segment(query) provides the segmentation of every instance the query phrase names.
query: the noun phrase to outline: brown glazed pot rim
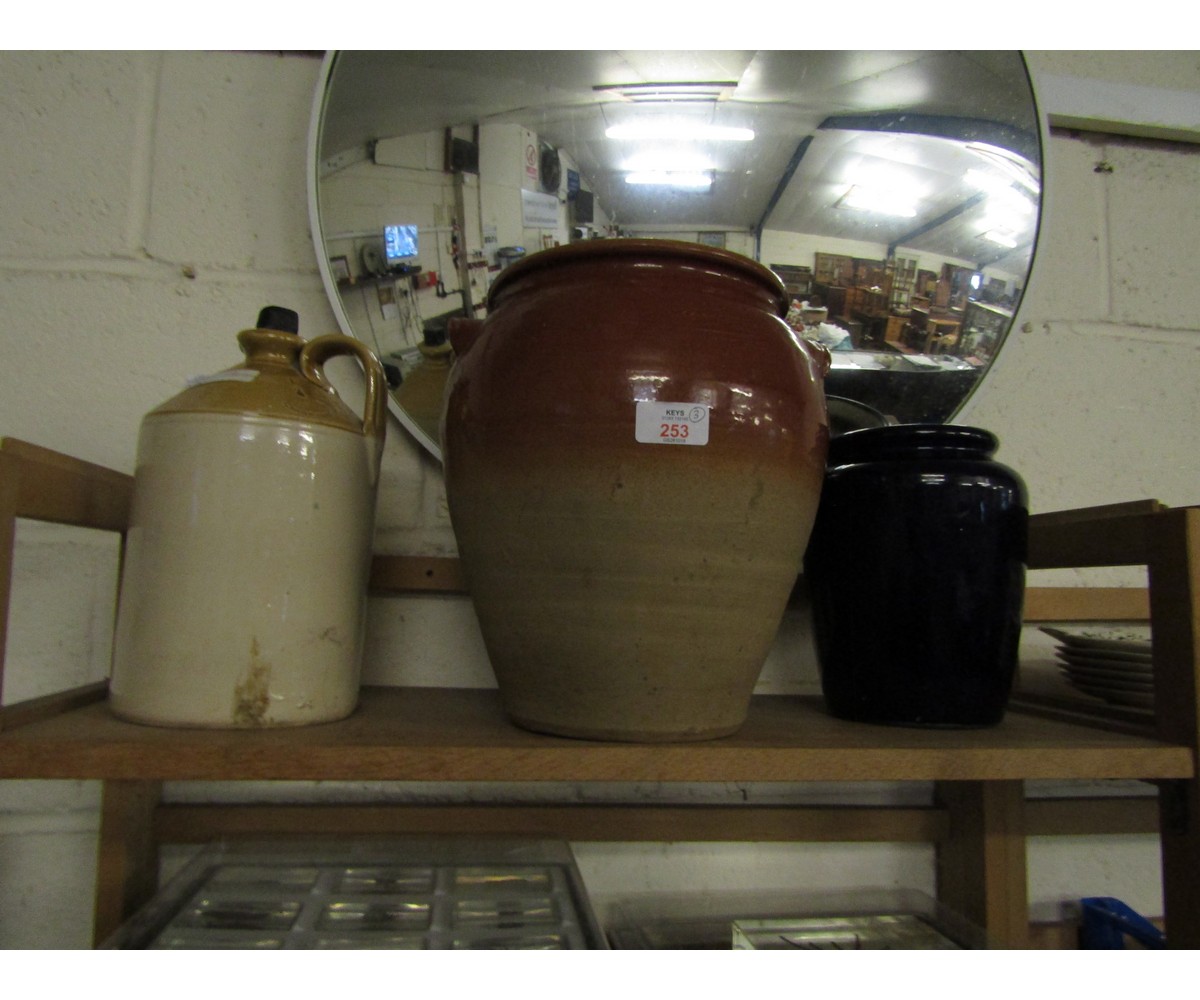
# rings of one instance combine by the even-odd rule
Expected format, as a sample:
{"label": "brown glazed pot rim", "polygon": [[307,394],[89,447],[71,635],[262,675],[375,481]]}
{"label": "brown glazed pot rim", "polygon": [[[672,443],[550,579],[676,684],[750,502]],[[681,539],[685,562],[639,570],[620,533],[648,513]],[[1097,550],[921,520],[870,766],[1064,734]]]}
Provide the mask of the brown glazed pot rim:
{"label": "brown glazed pot rim", "polygon": [[737,271],[761,284],[776,297],[778,316],[786,316],[789,306],[787,291],[782,279],[767,267],[745,256],[725,249],[679,240],[644,238],[606,238],[568,244],[540,251],[518,260],[503,270],[493,282],[488,292],[488,306],[494,306],[497,292],[528,273],[565,263],[616,258],[652,258],[657,257],[682,258],[702,263],[718,264]]}

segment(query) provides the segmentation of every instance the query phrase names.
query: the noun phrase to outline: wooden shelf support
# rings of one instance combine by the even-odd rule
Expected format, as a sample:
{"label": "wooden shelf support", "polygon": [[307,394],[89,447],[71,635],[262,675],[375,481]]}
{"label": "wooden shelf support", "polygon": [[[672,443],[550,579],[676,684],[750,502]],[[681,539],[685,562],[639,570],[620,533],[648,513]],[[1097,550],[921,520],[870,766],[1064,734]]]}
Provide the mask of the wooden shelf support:
{"label": "wooden shelf support", "polygon": [[994,782],[940,782],[936,787],[937,800],[947,811],[950,820],[947,837],[938,845],[936,872],[938,898],[940,902],[984,929],[995,944],[1007,948],[1028,947],[1029,923],[1027,889],[1025,802],[1022,781],[998,781]]}
{"label": "wooden shelf support", "polygon": [[[1158,516],[1148,542],[1156,690],[1171,693],[1155,700],[1156,725],[1159,736],[1194,748],[1200,747],[1200,509],[1176,509]],[[1200,780],[1162,782],[1159,796],[1164,910],[1168,944],[1173,948],[1200,949],[1200,793]]]}
{"label": "wooden shelf support", "polygon": [[155,781],[107,780],[103,782],[97,861],[97,880],[94,907],[93,944],[100,945],[141,907],[151,899],[157,889],[159,861],[157,841],[154,834],[153,817],[161,797],[161,784]]}

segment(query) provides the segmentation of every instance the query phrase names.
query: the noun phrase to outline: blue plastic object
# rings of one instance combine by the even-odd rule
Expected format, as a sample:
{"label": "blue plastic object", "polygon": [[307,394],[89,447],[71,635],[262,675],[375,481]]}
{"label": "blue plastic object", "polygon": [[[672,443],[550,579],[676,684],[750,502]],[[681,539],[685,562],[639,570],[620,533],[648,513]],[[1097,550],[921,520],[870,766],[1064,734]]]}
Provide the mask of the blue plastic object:
{"label": "blue plastic object", "polygon": [[1081,949],[1096,950],[1124,949],[1127,935],[1147,949],[1162,949],[1166,947],[1165,934],[1154,925],[1123,902],[1112,897],[1089,897],[1081,900],[1082,918],[1080,933],[1080,945]]}

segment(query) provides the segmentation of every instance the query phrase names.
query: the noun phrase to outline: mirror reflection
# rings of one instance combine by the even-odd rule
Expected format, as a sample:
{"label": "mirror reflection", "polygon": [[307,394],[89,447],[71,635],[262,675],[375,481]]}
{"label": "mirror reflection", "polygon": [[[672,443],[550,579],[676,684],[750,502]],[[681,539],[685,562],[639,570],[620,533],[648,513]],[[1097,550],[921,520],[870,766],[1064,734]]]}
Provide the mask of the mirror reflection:
{"label": "mirror reflection", "polygon": [[1025,62],[1017,52],[436,51],[335,53],[327,58],[314,105],[309,207],[320,266],[339,324],[378,352],[388,368],[395,413],[435,456],[442,389],[452,358],[444,330],[451,315],[484,316],[489,283],[513,260],[570,241],[636,236],[681,239],[724,247],[766,264],[784,280],[792,305],[786,320],[801,334],[829,345],[835,360],[827,382],[834,432],[880,421],[948,421],[981,379],[1005,339],[1031,266],[1041,201],[1040,132]]}

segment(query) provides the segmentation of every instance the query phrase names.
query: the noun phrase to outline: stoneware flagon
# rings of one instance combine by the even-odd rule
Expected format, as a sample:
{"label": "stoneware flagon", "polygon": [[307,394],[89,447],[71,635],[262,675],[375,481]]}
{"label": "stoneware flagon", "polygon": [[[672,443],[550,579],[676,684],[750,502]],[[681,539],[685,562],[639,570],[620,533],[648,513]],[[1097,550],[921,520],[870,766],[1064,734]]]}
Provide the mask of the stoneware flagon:
{"label": "stoneware flagon", "polygon": [[783,320],[789,303],[782,281],[764,266],[732,252],[676,241],[614,238],[541,251],[505,268],[489,290],[487,319],[451,321],[449,335],[457,357],[448,384],[441,436],[448,502],[460,555],[505,709],[518,726],[559,735],[640,742],[708,739],[739,729],[798,574],[821,490],[829,432],[822,388],[830,357],[823,347],[801,340]]}
{"label": "stoneware flagon", "polygon": [[[245,359],[240,365],[198,380],[144,417],[139,434],[133,503],[119,601],[110,693],[111,711],[128,720],[147,724],[227,728],[298,725],[341,719],[353,711],[358,699],[376,491],[385,430],[386,386],[381,362],[358,341],[335,334],[302,341],[295,312],[270,306],[261,313],[257,327],[237,334]],[[364,414],[361,418],[341,400],[323,372],[325,363],[339,354],[356,357],[365,374]]]}

